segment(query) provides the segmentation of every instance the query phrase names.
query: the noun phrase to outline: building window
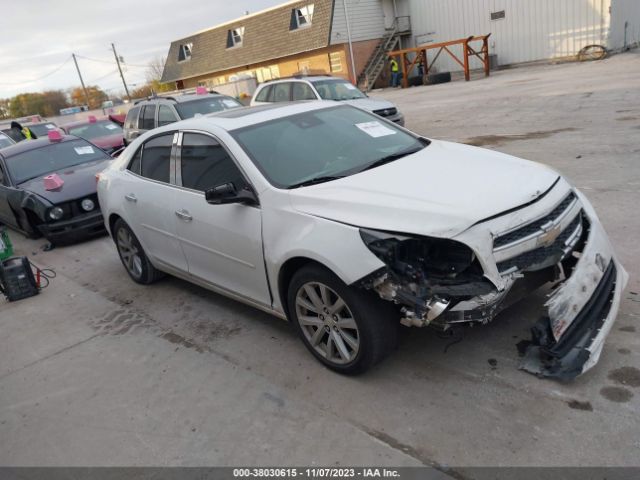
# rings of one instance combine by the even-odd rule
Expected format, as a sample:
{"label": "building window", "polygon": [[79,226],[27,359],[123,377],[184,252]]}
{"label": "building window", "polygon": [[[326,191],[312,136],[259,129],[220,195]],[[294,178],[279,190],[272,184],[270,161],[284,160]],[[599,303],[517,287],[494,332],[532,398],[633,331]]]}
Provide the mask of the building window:
{"label": "building window", "polygon": [[193,43],[187,43],[185,44],[181,44],[179,47],[178,57],[178,61],[183,61],[191,59]]}
{"label": "building window", "polygon": [[313,14],[314,8],[314,4],[306,4],[308,5],[298,8],[292,9],[290,26],[290,30],[294,30],[302,28],[309,27],[312,23]]}
{"label": "building window", "polygon": [[227,48],[239,47],[242,46],[244,33],[244,27],[236,27],[238,28],[228,30],[227,41]]}
{"label": "building window", "polygon": [[340,52],[333,52],[329,54],[329,59],[331,72],[337,72],[335,73],[341,72],[343,71],[342,66],[342,61]]}

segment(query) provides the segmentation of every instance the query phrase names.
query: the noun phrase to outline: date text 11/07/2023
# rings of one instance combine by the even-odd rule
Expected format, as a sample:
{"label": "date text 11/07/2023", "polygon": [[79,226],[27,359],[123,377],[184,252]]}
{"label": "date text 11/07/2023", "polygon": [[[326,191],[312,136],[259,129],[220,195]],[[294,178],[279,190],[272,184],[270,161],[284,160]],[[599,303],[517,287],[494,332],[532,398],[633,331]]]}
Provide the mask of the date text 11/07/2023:
{"label": "date text 11/07/2023", "polygon": [[233,478],[245,478],[334,478],[338,479],[347,478],[401,478],[400,472],[396,469],[368,467],[354,468],[328,468],[318,467],[308,468],[302,467],[298,468],[292,467],[287,468],[237,468],[233,469]]}

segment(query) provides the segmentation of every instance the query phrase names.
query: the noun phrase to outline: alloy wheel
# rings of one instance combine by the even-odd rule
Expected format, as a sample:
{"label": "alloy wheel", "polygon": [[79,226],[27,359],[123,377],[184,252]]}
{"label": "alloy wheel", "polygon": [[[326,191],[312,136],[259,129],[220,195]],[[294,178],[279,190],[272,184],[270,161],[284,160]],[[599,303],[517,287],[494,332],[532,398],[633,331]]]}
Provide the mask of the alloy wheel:
{"label": "alloy wheel", "polygon": [[120,228],[117,233],[117,243],[119,252],[125,266],[131,275],[139,279],[142,275],[142,260],[139,249],[137,247],[131,232],[124,228]]}
{"label": "alloy wheel", "polygon": [[295,301],[296,315],[302,331],[306,339],[316,352],[330,362],[341,365],[350,363],[356,358],[360,345],[360,336],[358,327],[353,315],[345,302],[334,290],[319,282],[308,282],[301,286],[296,295]]}

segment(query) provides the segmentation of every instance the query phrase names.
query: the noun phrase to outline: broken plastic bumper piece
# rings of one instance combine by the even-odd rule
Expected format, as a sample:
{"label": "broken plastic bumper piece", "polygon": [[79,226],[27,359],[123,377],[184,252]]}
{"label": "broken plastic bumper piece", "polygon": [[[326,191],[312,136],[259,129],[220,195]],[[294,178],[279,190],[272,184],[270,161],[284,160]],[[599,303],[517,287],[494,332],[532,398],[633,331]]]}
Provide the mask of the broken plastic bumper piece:
{"label": "broken plastic bumper piece", "polygon": [[556,378],[562,380],[570,380],[587,371],[597,363],[606,338],[612,327],[619,309],[622,292],[628,279],[627,273],[617,260],[604,230],[597,218],[593,215],[590,219],[590,227],[584,248],[581,253],[573,271],[568,278],[559,284],[546,303],[548,315],[539,320],[532,329],[532,341],[525,350],[521,365],[521,369],[540,376]]}

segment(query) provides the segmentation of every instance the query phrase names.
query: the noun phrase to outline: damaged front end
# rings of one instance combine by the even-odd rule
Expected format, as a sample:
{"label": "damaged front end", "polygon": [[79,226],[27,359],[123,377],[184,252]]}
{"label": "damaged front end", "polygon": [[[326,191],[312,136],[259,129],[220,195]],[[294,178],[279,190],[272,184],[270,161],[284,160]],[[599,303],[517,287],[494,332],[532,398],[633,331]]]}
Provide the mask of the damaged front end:
{"label": "damaged front end", "polygon": [[[627,282],[627,274],[616,259],[608,239],[591,205],[579,192],[570,190],[531,207],[534,220],[526,220],[529,211],[512,214],[474,226],[455,240],[397,234],[363,229],[360,235],[367,246],[386,266],[359,281],[359,286],[376,291],[380,297],[399,305],[402,316],[401,323],[408,326],[431,326],[443,331],[459,324],[487,323],[504,309],[545,284],[553,288],[545,305],[547,313],[532,327],[532,338],[522,349],[522,369],[540,376],[571,380],[597,363],[605,339],[617,314],[622,290]],[[474,243],[479,238],[489,238],[489,244]],[[504,225],[517,225],[505,230]]]}
{"label": "damaged front end", "polygon": [[445,330],[455,323],[474,322],[488,323],[497,313],[498,307],[510,288],[504,288],[500,291],[484,276],[484,272],[474,252],[466,245],[455,240],[401,235],[362,229],[360,233],[365,244],[386,266],[359,281],[362,288],[375,290],[383,299],[399,304],[402,315],[401,324],[422,327],[428,325]]}

